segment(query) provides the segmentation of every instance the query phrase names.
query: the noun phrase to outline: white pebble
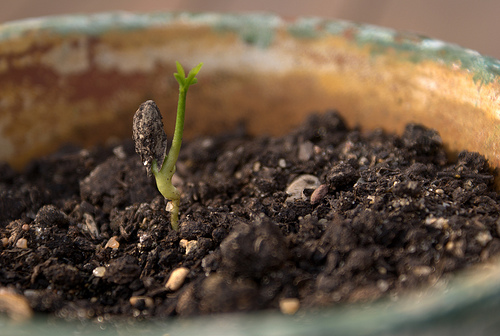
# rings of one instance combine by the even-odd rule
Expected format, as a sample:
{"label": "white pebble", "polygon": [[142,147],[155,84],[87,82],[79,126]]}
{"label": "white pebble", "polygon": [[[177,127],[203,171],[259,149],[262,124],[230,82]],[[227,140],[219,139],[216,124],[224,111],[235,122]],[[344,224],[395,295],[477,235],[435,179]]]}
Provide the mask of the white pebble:
{"label": "white pebble", "polygon": [[93,216],[92,215],[88,213],[84,213],[85,226],[84,227],[87,232],[95,239],[99,237],[100,234]]}
{"label": "white pebble", "polygon": [[449,227],[449,223],[448,219],[441,217],[437,218],[432,216],[430,216],[425,219],[425,224],[428,225],[429,225],[437,229],[446,229]]}
{"label": "white pebble", "polygon": [[382,292],[386,292],[389,288],[389,283],[385,280],[381,279],[377,281],[377,288]]}
{"label": "white pebble", "polygon": [[104,276],[106,272],[106,268],[101,266],[100,267],[96,267],[92,272],[94,276],[100,278]]}
{"label": "white pebble", "polygon": [[417,266],[412,269],[412,273],[417,276],[427,276],[432,273],[432,268],[428,266]]}
{"label": "white pebble", "polygon": [[188,269],[184,267],[180,267],[180,268],[175,269],[171,274],[165,286],[165,288],[171,291],[175,291],[179,289],[183,284],[185,280],[185,279],[189,273],[189,269]]}
{"label": "white pebble", "polygon": [[151,297],[143,296],[132,296],[131,298],[130,296],[129,302],[132,306],[136,306],[141,301],[143,301],[145,306],[148,308],[150,308],[154,306],[154,302],[152,298]]}
{"label": "white pebble", "polygon": [[20,238],[16,243],[16,247],[21,249],[25,249],[28,248],[27,241],[28,240],[24,238]]}
{"label": "white pebble", "polygon": [[308,174],[303,174],[294,179],[290,185],[286,189],[286,193],[290,196],[286,200],[286,202],[292,202],[299,199],[307,200],[307,197],[303,194],[304,189],[314,189],[318,188],[321,184],[319,180],[316,176]]}
{"label": "white pebble", "polygon": [[300,303],[299,299],[295,298],[284,298],[279,301],[279,303],[280,311],[284,314],[290,315],[294,315],[299,309],[300,307]]}
{"label": "white pebble", "polygon": [[312,156],[314,151],[314,145],[312,142],[308,141],[304,142],[299,145],[298,155],[298,159],[301,161],[305,161],[309,160]]}
{"label": "white pebble", "polygon": [[123,146],[118,146],[114,148],[113,149],[113,153],[117,158],[122,160],[126,159],[127,156],[124,150]]}
{"label": "white pebble", "polygon": [[180,247],[186,248],[185,249],[185,253],[186,255],[195,250],[195,249],[197,245],[197,241],[195,240],[191,240],[189,241],[185,239],[181,239],[179,243]]}
{"label": "white pebble", "polygon": [[105,248],[118,249],[120,245],[118,241],[116,236],[112,236],[108,241],[105,246]]}
{"label": "white pebble", "polygon": [[[5,288],[0,288],[0,311],[7,314],[11,321],[2,319],[2,325],[12,325],[8,322],[14,321],[14,326],[22,326],[22,324],[15,324],[31,319],[33,316],[33,311],[28,300],[25,295],[17,294],[12,290]],[[8,330],[6,334],[10,334]],[[4,335],[3,331],[1,334]]]}
{"label": "white pebble", "polygon": [[254,163],[252,168],[253,172],[257,172],[259,171],[261,167],[261,163],[258,161]]}
{"label": "white pebble", "polygon": [[165,210],[166,212],[170,212],[172,211],[174,207],[173,203],[169,201],[166,205]]}
{"label": "white pebble", "polygon": [[484,247],[485,246],[492,240],[492,237],[489,231],[485,231],[478,233],[475,238],[478,243],[482,246]]}

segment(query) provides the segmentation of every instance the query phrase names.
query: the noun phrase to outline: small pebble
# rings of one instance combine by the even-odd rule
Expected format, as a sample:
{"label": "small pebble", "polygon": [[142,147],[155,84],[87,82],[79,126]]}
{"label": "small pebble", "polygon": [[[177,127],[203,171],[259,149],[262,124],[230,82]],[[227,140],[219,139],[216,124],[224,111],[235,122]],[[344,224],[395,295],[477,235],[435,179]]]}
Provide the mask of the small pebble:
{"label": "small pebble", "polygon": [[300,303],[299,299],[295,298],[284,298],[279,301],[279,303],[280,311],[284,314],[290,315],[294,315],[299,309],[300,307]]}
{"label": "small pebble", "polygon": [[118,249],[120,245],[118,241],[116,236],[112,236],[107,242],[105,246],[105,248]]}
{"label": "small pebble", "polygon": [[482,246],[484,247],[485,246],[492,240],[492,237],[489,231],[485,231],[478,233],[475,238],[478,243]]}
{"label": "small pebble", "polygon": [[92,272],[94,276],[100,278],[104,277],[104,276],[106,272],[106,268],[102,266],[98,267],[96,267]]}
{"label": "small pebble", "polygon": [[113,153],[118,159],[122,160],[126,159],[127,156],[124,150],[123,146],[118,146],[114,148],[113,149]]}
{"label": "small pebble", "polygon": [[180,268],[175,269],[171,274],[165,286],[165,288],[171,291],[175,291],[179,289],[183,284],[185,280],[185,279],[189,273],[189,269],[188,269],[184,267],[180,267]]}
{"label": "small pebble", "polygon": [[455,245],[453,241],[450,241],[446,243],[445,248],[448,251],[452,251],[454,249]]}
{"label": "small pebble", "polygon": [[172,202],[169,201],[166,205],[165,210],[165,211],[169,212],[173,210],[174,206]]}
{"label": "small pebble", "polygon": [[201,143],[201,147],[205,149],[208,149],[214,145],[214,139],[212,138],[204,138]]}
{"label": "small pebble", "polygon": [[425,224],[428,225],[429,225],[437,229],[446,229],[449,227],[449,223],[448,219],[441,217],[438,218],[430,216],[425,219]]}
{"label": "small pebble", "polygon": [[21,228],[23,231],[29,231],[30,227],[28,224],[23,224]]}
{"label": "small pebble", "polygon": [[4,238],[1,239],[2,246],[5,247],[8,245],[9,241],[9,239],[4,237]]}
{"label": "small pebble", "polygon": [[315,204],[321,201],[328,192],[328,187],[326,184],[323,184],[318,187],[318,189],[317,187],[311,195],[310,200],[311,204]]}
{"label": "small pebble", "polygon": [[465,240],[461,239],[462,240],[452,241],[448,242],[445,246],[446,250],[450,252],[455,256],[461,258],[465,255],[466,245],[466,244]]}
{"label": "small pebble", "polygon": [[99,237],[99,232],[95,221],[92,215],[88,213],[84,213],[85,226],[85,230],[90,234],[93,239],[95,239]]}
{"label": "small pebble", "polygon": [[286,193],[290,196],[286,200],[286,202],[292,202],[301,198],[306,201],[307,197],[303,193],[304,189],[314,189],[318,188],[321,184],[319,180],[316,176],[307,174],[303,174],[294,179],[286,189]]}
{"label": "small pebble", "polygon": [[6,313],[12,321],[20,322],[25,321],[29,319],[33,316],[33,311],[28,301],[25,296],[15,293],[8,289],[0,288],[0,312]]}
{"label": "small pebble", "polygon": [[252,168],[253,172],[257,172],[259,171],[261,167],[261,163],[258,161],[254,163]]}
{"label": "small pebble", "polygon": [[25,249],[28,248],[27,241],[28,240],[24,238],[20,238],[16,243],[16,247],[21,249]]}
{"label": "small pebble", "polygon": [[298,159],[301,161],[306,161],[310,159],[313,155],[314,149],[314,145],[312,142],[308,141],[305,142],[300,144],[299,146],[298,155]]}
{"label": "small pebble", "polygon": [[417,276],[427,276],[432,273],[432,268],[428,266],[417,266],[412,269],[412,273]]}
{"label": "small pebble", "polygon": [[282,158],[280,160],[279,158],[278,164],[280,168],[286,168],[287,164],[286,165],[286,160]]}
{"label": "small pebble", "polygon": [[386,292],[389,288],[389,283],[385,280],[381,279],[377,281],[377,288],[382,292]]}
{"label": "small pebble", "polygon": [[361,157],[358,161],[358,164],[361,166],[365,166],[369,164],[369,160],[365,157]]}
{"label": "small pebble", "polygon": [[143,296],[132,296],[131,298],[130,296],[129,302],[131,305],[135,307],[143,305],[144,307],[149,308],[153,307],[154,306],[154,302],[152,298],[151,297]]}
{"label": "small pebble", "polygon": [[195,240],[191,240],[189,241],[185,239],[181,239],[179,243],[180,247],[186,248],[185,249],[185,253],[186,255],[193,251],[196,247],[198,242]]}

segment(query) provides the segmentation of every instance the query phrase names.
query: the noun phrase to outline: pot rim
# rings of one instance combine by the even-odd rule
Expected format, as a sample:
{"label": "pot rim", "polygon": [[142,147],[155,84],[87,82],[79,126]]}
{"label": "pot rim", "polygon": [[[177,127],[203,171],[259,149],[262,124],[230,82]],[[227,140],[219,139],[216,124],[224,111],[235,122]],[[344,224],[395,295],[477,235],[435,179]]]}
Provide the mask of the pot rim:
{"label": "pot rim", "polygon": [[272,13],[256,12],[242,13],[188,12],[182,11],[141,13],[122,11],[112,11],[89,14],[69,14],[28,18],[0,23],[0,43],[33,31],[40,33],[48,32],[63,35],[82,32],[91,36],[100,34],[114,29],[135,30],[167,25],[181,21],[191,25],[208,25],[218,29],[228,30],[239,34],[241,38],[246,38],[245,26],[258,27],[261,32],[255,39],[244,41],[264,47],[268,46],[274,30],[284,28],[295,38],[316,38],[325,35],[347,35],[360,46],[370,45],[372,54],[379,54],[391,50],[400,53],[402,57],[412,62],[435,61],[451,67],[459,67],[473,73],[475,81],[485,84],[498,80],[500,73],[500,60],[481,54],[474,50],[419,34],[368,24],[339,19],[331,19],[314,16],[285,19]]}
{"label": "pot rim", "polygon": [[[404,33],[391,29],[339,20],[324,19],[315,17],[286,20],[272,14],[256,14],[161,12],[139,14],[127,12],[108,12],[88,15],[66,15],[36,18],[7,22],[0,25],[0,42],[32,33],[40,34],[48,32],[62,35],[77,32],[92,35],[115,29],[126,30],[138,30],[155,26],[167,25],[173,22],[184,21],[189,24],[209,25],[217,29],[225,29],[238,34],[242,39],[263,48],[268,47],[275,29],[283,27],[296,38],[313,38],[324,34],[343,35],[349,34],[353,41],[361,46],[370,46],[372,54],[395,52],[401,57],[411,62],[433,61],[451,67],[459,67],[472,73],[475,81],[480,85],[498,82],[500,74],[500,61],[456,45],[409,33]],[[373,334],[392,331],[398,328],[420,328],[420,323],[430,323],[450,315],[468,312],[470,308],[485,304],[500,297],[500,264],[497,262],[481,272],[481,276],[463,275],[453,280],[447,291],[440,291],[438,286],[424,295],[409,295],[398,302],[391,302],[389,298],[366,306],[361,304],[301,312],[292,318],[275,312],[262,312],[239,315],[192,318],[179,320],[153,321],[146,328],[154,333],[169,331],[190,334],[198,333],[201,327],[207,335],[220,335],[221,331],[252,335],[257,333],[264,334],[302,335],[306,333],[327,334],[334,330],[342,334]],[[39,335],[53,335],[55,329],[74,331],[80,329],[72,323],[48,321],[44,318],[37,318],[22,325],[23,330],[36,330]],[[116,329],[126,329],[131,332],[136,329],[144,331],[145,324],[138,322],[136,326],[117,324]],[[249,41],[245,26],[259,27],[259,34]],[[18,327],[0,319],[0,325],[7,330],[19,331]],[[90,329],[93,335],[103,327],[92,325]],[[110,329],[115,326],[106,325]]]}

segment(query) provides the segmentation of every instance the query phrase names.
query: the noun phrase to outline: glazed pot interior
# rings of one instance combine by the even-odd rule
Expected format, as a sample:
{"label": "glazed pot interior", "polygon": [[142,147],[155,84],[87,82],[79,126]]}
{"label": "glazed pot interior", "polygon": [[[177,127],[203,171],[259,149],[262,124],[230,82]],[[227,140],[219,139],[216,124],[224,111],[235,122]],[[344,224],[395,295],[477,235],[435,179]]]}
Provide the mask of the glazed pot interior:
{"label": "glazed pot interior", "polygon": [[494,166],[500,166],[498,115],[498,63],[473,52],[437,41],[403,34],[380,28],[319,19],[301,19],[291,22],[269,15],[233,15],[170,13],[143,15],[121,13],[41,19],[7,24],[0,28],[0,158],[20,167],[32,157],[42,155],[69,141],[88,146],[111,139],[131,136],[131,118],[140,103],[148,99],[155,99],[166,120],[167,132],[172,132],[178,88],[173,75],[176,59],[187,68],[204,61],[198,84],[190,90],[185,129],[186,138],[217,133],[244,122],[251,133],[282,134],[298,124],[310,113],[336,108],[350,125],[368,129],[380,127],[390,132],[401,132],[407,122],[418,122],[439,131],[450,153],[465,149],[482,152]]}
{"label": "glazed pot interior", "polygon": [[[0,26],[0,158],[20,168],[30,159],[50,152],[67,143],[75,143],[87,147],[114,139],[131,137],[133,115],[141,102],[154,99],[164,115],[167,133],[172,134],[178,91],[177,83],[172,75],[175,71],[175,61],[180,61],[186,69],[204,61],[198,83],[189,90],[184,137],[189,138],[222,132],[244,123],[252,134],[282,134],[299,124],[311,113],[336,109],[350,125],[367,130],[377,128],[400,133],[408,122],[416,122],[438,130],[451,156],[464,149],[483,153],[494,167],[500,167],[499,74],[500,63],[471,51],[438,41],[375,27],[322,19],[301,19],[289,21],[270,15],[254,15],[165,13],[145,14],[112,13],[89,16],[67,16],[15,22]],[[488,297],[498,292],[500,273],[497,265],[492,265],[480,276],[462,278],[452,290],[423,300],[424,304],[400,305],[390,311],[401,318],[420,313],[426,316],[452,302],[460,306],[475,298]],[[325,329],[334,322],[338,328],[353,311],[320,317]],[[390,315],[377,315],[372,312],[367,321],[377,316],[381,322]],[[286,328],[287,321],[281,320],[275,326]]]}

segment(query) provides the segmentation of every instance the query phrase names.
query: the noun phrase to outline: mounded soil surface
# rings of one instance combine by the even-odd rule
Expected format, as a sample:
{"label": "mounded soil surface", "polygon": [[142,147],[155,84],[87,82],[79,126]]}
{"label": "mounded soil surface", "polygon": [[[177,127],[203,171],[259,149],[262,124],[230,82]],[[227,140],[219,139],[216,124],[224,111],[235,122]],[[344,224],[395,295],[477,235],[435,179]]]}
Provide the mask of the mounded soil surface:
{"label": "mounded soil surface", "polygon": [[335,112],[313,116],[299,128],[284,137],[248,137],[243,128],[217,137],[207,137],[184,143],[177,166],[174,182],[182,193],[179,232],[171,230],[166,201],[160,195],[130,141],[99,149],[83,150],[69,146],[50,156],[34,161],[20,174],[5,164],[0,165],[0,296],[11,295],[26,302],[32,310],[67,319],[131,317],[138,319],[274,309],[289,313],[301,309],[375,300],[382,297],[396,298],[407,292],[445,282],[457,271],[488,260],[500,252],[499,194],[492,187],[494,176],[485,159],[480,154],[461,152],[456,162],[449,163],[437,132],[418,125],[408,125],[401,138],[378,131],[366,133],[349,129]]}

